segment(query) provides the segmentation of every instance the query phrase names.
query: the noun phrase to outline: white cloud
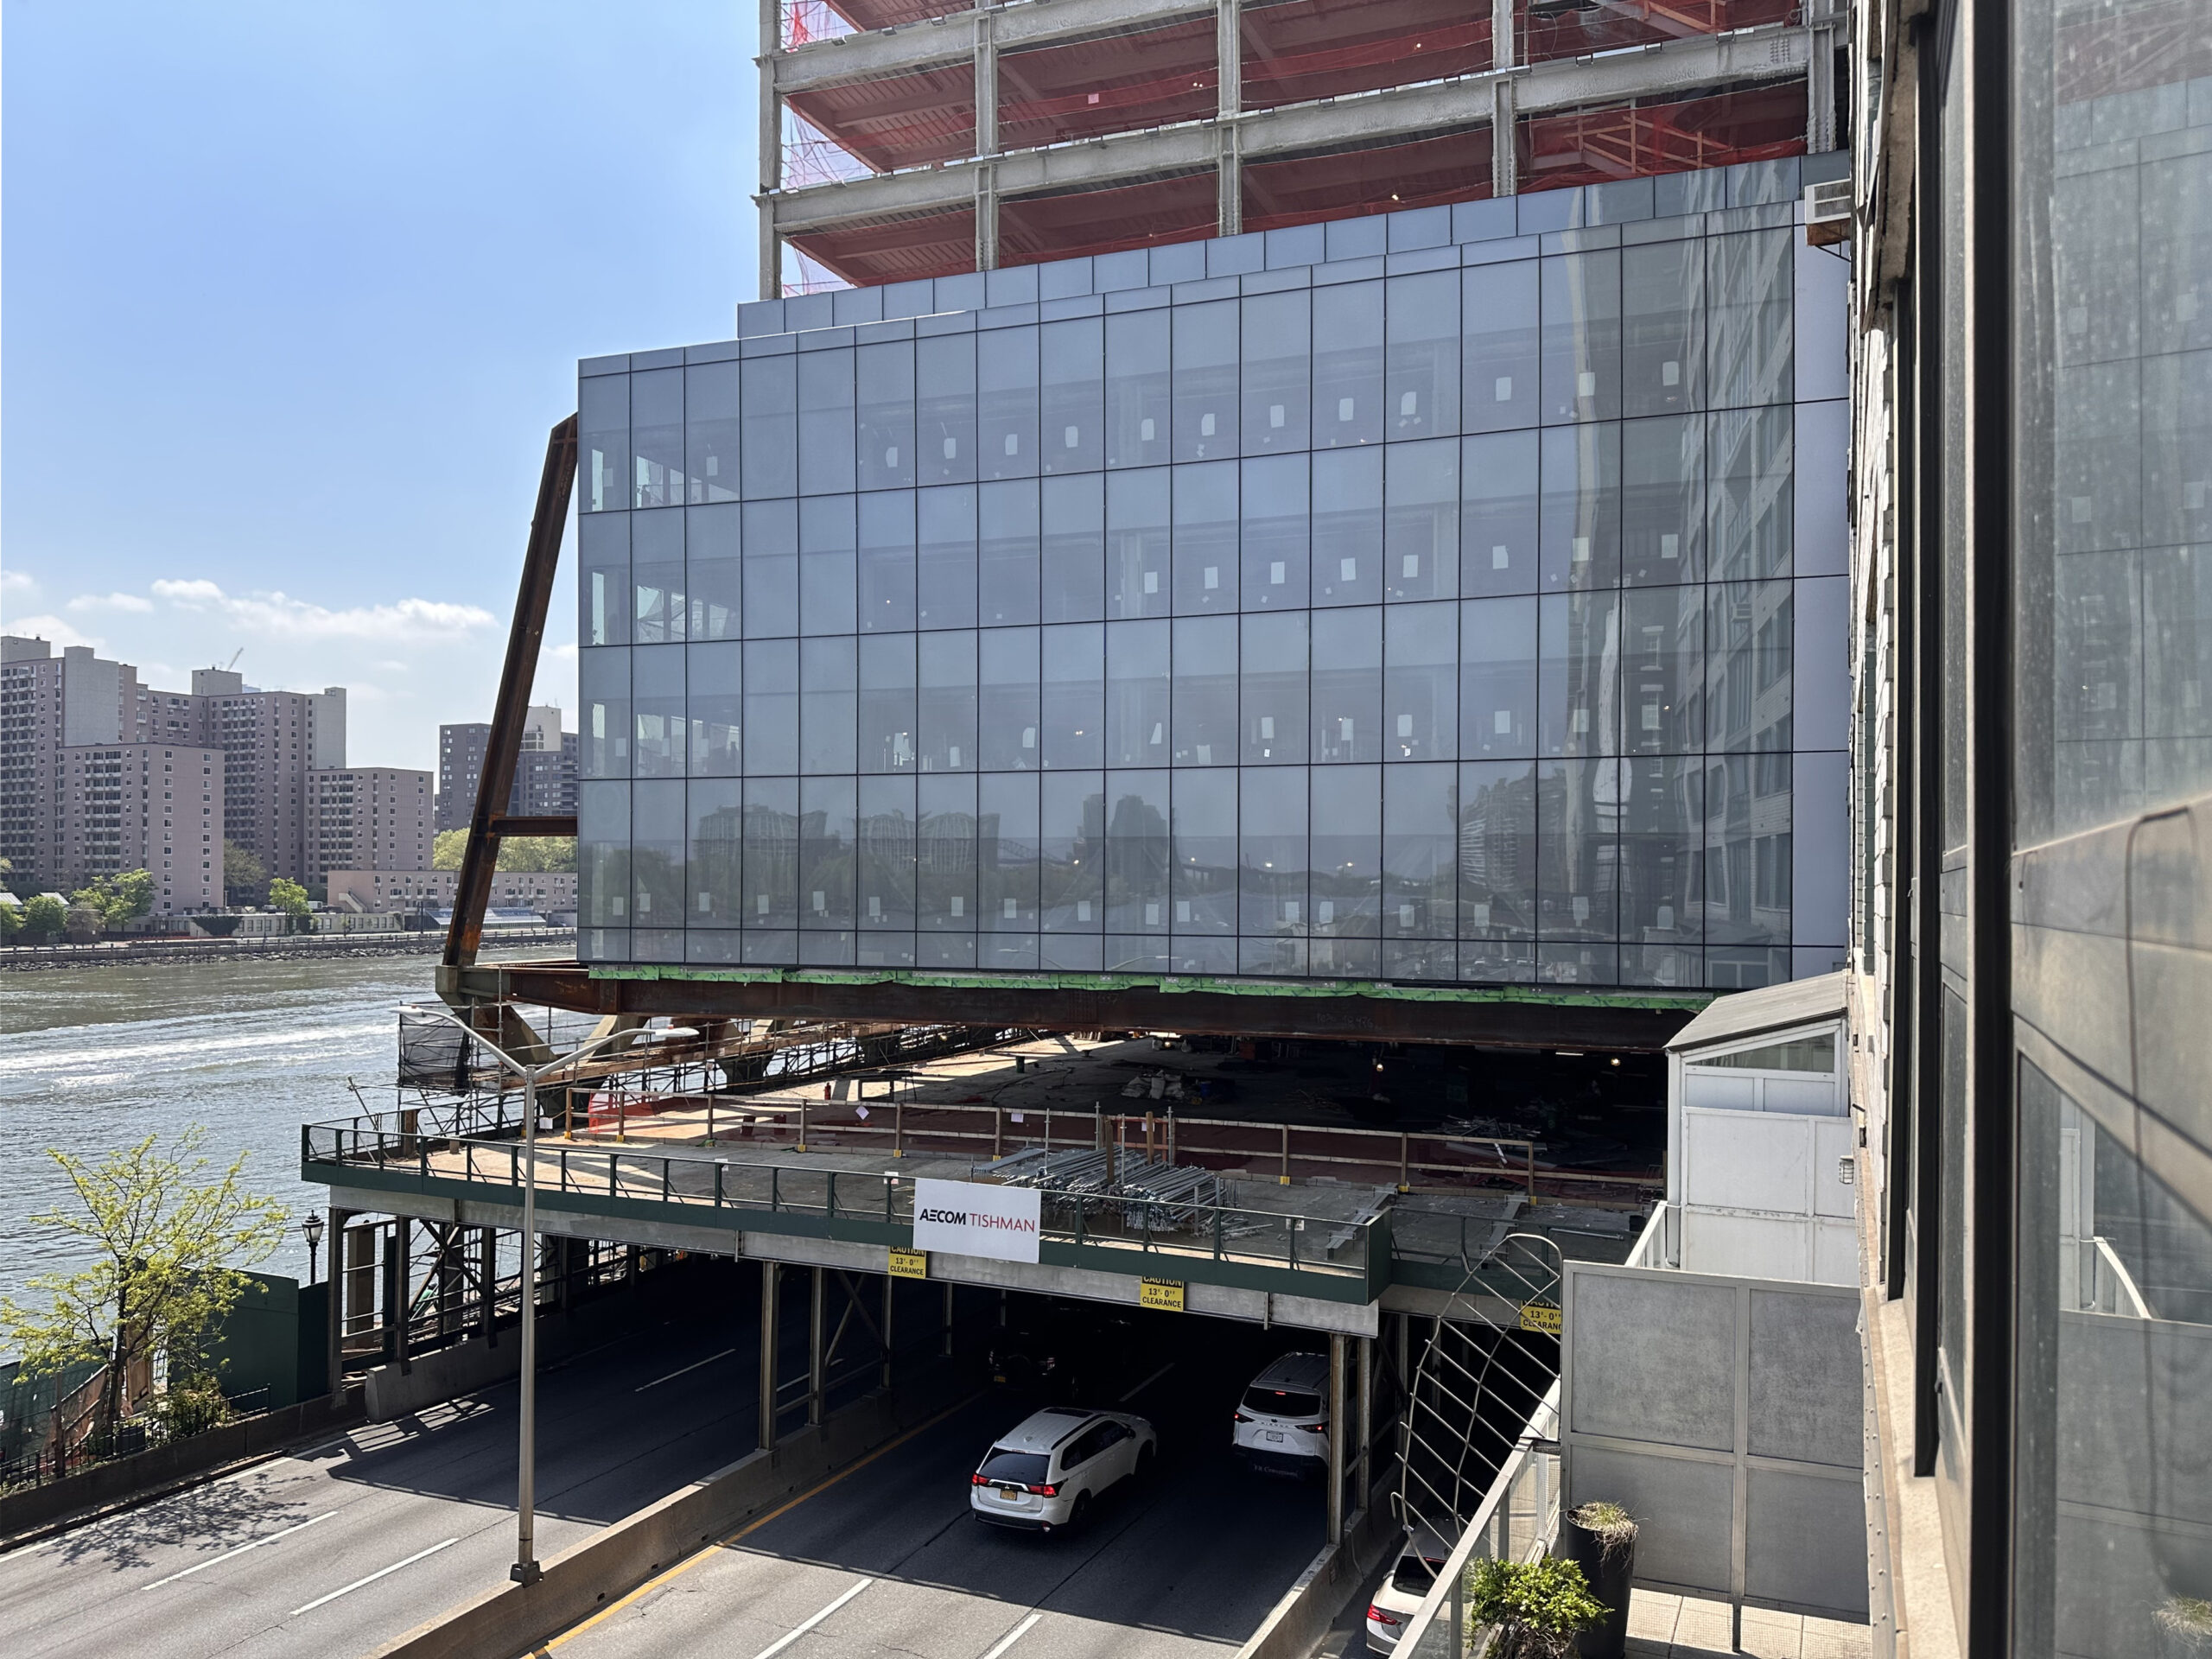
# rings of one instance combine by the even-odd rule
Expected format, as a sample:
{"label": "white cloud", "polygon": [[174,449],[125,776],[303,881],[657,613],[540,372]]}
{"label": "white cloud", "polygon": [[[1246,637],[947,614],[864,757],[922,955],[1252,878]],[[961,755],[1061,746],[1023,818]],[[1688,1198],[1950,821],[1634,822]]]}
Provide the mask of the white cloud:
{"label": "white cloud", "polygon": [[186,609],[215,611],[249,632],[283,639],[353,639],[401,643],[450,641],[496,625],[496,618],[480,607],[410,597],[391,604],[333,609],[292,597],[278,591],[232,596],[211,580],[162,580],[151,585],[155,594]]}
{"label": "white cloud", "polygon": [[6,594],[27,595],[37,590],[38,583],[29,575],[20,570],[0,569],[0,594]]}
{"label": "white cloud", "polygon": [[150,613],[154,608],[152,601],[141,595],[120,592],[114,592],[105,594],[80,594],[68,601],[66,607],[72,611],[83,612],[105,609],[138,613]]}
{"label": "white cloud", "polygon": [[82,645],[98,648],[105,642],[99,637],[85,634],[58,615],[48,613],[11,619],[7,625],[9,632],[22,637],[41,638],[49,641],[57,648]]}

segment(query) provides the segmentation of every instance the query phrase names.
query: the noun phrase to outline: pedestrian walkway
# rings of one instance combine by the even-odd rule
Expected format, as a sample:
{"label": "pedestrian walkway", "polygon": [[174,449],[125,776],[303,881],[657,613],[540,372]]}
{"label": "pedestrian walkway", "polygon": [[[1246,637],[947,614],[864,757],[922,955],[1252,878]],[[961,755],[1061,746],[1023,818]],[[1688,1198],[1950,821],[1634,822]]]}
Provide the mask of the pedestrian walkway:
{"label": "pedestrian walkway", "polygon": [[1741,1648],[1732,1646],[1730,1608],[1726,1602],[1637,1590],[1632,1596],[1626,1652],[1631,1659],[1713,1659],[1739,1653],[1755,1659],[1866,1659],[1871,1653],[1871,1633],[1865,1625],[1747,1607],[1743,1612]]}

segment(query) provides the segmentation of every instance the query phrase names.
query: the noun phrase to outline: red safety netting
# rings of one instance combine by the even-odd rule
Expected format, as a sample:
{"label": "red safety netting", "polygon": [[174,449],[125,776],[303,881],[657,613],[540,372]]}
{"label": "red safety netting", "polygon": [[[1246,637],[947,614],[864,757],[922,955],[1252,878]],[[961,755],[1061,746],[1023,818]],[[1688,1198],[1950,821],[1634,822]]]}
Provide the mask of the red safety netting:
{"label": "red safety netting", "polygon": [[1799,10],[1795,0],[1602,0],[1571,5],[1530,5],[1527,0],[1516,0],[1519,62],[1537,62],[1575,57],[1633,45],[1701,35],[1789,20]]}
{"label": "red safety netting", "polygon": [[1242,13],[1243,108],[1251,110],[1485,71],[1493,66],[1490,9],[1459,0],[1286,0],[1285,3],[1249,7]]}
{"label": "red safety netting", "polygon": [[1406,143],[1262,162],[1248,162],[1243,169],[1243,228],[1248,232],[1273,229],[1329,219],[1397,211],[1425,206],[1488,198],[1491,193],[1491,133],[1484,127]]}
{"label": "red safety netting", "polygon": [[1217,188],[1215,175],[1210,170],[1137,185],[1060,195],[1002,200],[999,211],[1000,264],[1009,266],[1201,238],[1217,233]]}
{"label": "red safety netting", "polygon": [[858,222],[791,236],[787,243],[810,260],[856,287],[969,271],[976,266],[974,210],[963,208],[950,212],[914,216],[900,219]]}
{"label": "red safety netting", "polygon": [[785,104],[876,172],[969,156],[974,153],[975,112],[971,71],[963,65],[792,94]]}
{"label": "red safety netting", "polygon": [[971,0],[827,0],[828,7],[859,30],[873,30],[923,21],[933,17],[949,16],[970,9]]}
{"label": "red safety netting", "polygon": [[1200,118],[1212,115],[1217,107],[1214,22],[1211,17],[1154,29],[999,55],[999,133],[1001,149],[1020,149]]}
{"label": "red safety netting", "polygon": [[1523,191],[1557,188],[1802,155],[1805,149],[1807,89],[1802,80],[1665,103],[1646,103],[1528,118],[1519,124],[1521,184]]}

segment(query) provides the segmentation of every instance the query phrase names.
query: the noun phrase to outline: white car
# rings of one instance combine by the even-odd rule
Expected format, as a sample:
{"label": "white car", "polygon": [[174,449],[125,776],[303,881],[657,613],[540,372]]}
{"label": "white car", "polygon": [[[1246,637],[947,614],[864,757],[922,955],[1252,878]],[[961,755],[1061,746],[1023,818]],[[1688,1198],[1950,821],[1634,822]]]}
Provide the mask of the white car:
{"label": "white car", "polygon": [[1248,1386],[1234,1417],[1232,1445],[1237,1455],[1254,1466],[1276,1472],[1317,1476],[1326,1469],[1328,1452],[1327,1390],[1329,1363],[1325,1354],[1296,1351],[1279,1357],[1259,1373]]}
{"label": "white car", "polygon": [[1157,1434],[1147,1419],[1129,1414],[1056,1407],[1038,1411],[996,1440],[971,1478],[970,1507],[979,1519],[998,1525],[1046,1532],[1082,1523],[1103,1493],[1123,1480],[1147,1474],[1156,1454]]}
{"label": "white car", "polygon": [[1449,1547],[1432,1530],[1425,1528],[1405,1540],[1391,1575],[1377,1590],[1366,1611],[1367,1646],[1371,1652],[1389,1653],[1395,1650],[1405,1627],[1434,1583],[1435,1578],[1449,1554]]}

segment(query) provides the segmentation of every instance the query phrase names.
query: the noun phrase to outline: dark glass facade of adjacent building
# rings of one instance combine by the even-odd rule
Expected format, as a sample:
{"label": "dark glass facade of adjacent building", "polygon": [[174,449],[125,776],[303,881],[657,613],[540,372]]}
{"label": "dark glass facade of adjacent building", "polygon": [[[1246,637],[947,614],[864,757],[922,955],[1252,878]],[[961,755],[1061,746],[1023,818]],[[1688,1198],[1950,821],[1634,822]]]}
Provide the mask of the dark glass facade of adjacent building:
{"label": "dark glass facade of adjacent building", "polygon": [[1845,264],[1797,227],[1800,185],[1836,156],[1664,177],[744,308],[741,340],[585,362],[580,385],[581,920],[583,956],[604,963],[1700,988],[1756,985],[1836,966],[1846,934],[1847,619]]}

